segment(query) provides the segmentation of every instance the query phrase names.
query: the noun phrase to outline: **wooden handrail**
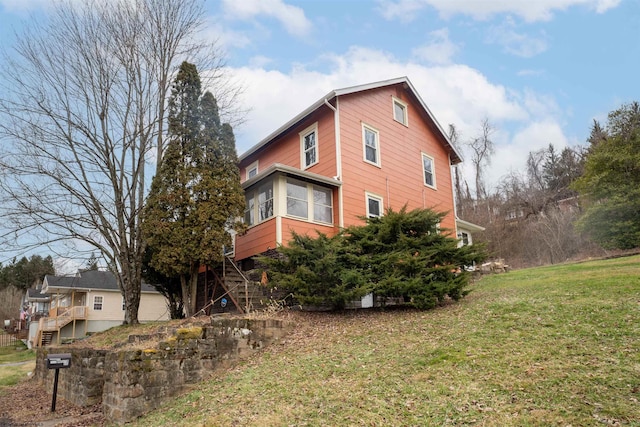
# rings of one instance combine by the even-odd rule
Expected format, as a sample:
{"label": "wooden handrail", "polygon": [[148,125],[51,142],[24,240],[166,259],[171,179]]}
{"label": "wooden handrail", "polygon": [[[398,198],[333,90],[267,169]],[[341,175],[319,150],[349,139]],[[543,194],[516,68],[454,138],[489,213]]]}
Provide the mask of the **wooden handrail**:
{"label": "wooden handrail", "polygon": [[249,305],[248,284],[248,280],[246,277],[229,256],[225,255],[223,265],[223,275],[226,269],[225,266],[226,260],[233,266],[236,271],[242,278],[244,283],[245,297],[245,313],[249,313],[250,309]]}

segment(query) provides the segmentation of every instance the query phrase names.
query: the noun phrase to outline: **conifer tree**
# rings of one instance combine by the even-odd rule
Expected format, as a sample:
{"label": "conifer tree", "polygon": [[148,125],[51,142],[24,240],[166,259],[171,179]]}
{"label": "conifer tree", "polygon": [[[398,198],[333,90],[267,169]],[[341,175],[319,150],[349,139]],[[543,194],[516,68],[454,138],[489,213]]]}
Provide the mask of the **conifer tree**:
{"label": "conifer tree", "polygon": [[578,228],[589,235],[595,241],[606,249],[627,249],[640,247],[640,103],[633,102],[609,113],[605,133],[601,128],[597,129],[601,134],[599,138],[590,138],[591,145],[586,158],[583,175],[572,185],[579,192],[584,213],[577,224]]}
{"label": "conifer tree", "polygon": [[222,261],[222,247],[231,243],[229,231],[239,227],[233,219],[241,217],[244,207],[244,199],[239,177],[233,132],[230,125],[221,123],[215,98],[209,92],[202,94],[200,78],[194,65],[184,61],[176,77],[169,102],[169,142],[156,176],[153,181],[145,212],[144,231],[150,250],[150,267],[170,278],[179,277],[183,305],[187,316],[194,313],[198,271],[201,265]]}
{"label": "conifer tree", "polygon": [[464,267],[484,259],[485,255],[481,245],[458,247],[458,240],[448,236],[445,230],[439,230],[438,226],[445,214],[426,209],[418,209],[408,212],[405,207],[399,211],[388,210],[383,217],[366,219],[366,225],[349,227],[333,238],[319,233],[317,238],[295,235],[287,247],[278,248],[283,257],[275,259],[261,258],[269,268],[272,281],[278,287],[293,293],[297,300],[303,304],[327,305],[333,308],[342,308],[349,302],[354,301],[371,292],[383,301],[388,297],[402,298],[404,302],[421,309],[431,308],[449,298],[457,300],[468,293],[469,274]]}

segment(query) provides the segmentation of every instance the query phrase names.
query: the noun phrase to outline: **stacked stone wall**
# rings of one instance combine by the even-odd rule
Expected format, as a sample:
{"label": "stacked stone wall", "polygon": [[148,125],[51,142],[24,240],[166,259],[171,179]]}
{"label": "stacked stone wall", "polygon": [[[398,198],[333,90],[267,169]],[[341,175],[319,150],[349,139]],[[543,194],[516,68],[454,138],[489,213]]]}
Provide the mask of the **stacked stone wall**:
{"label": "stacked stone wall", "polygon": [[[53,371],[46,369],[45,357],[50,353],[72,353],[72,363],[70,368],[61,370],[58,389],[59,395],[79,406],[86,406],[102,401],[104,414],[108,421],[122,423],[130,421],[159,406],[168,399],[182,392],[186,386],[197,383],[208,377],[217,367],[227,367],[278,340],[286,334],[287,326],[282,321],[273,319],[223,319],[213,318],[210,325],[179,329],[172,335],[153,347],[142,349],[114,351],[69,348],[63,347],[40,350],[38,354],[36,376],[47,384],[47,388],[52,391]],[[143,343],[148,340],[143,336],[131,336],[129,341]]]}

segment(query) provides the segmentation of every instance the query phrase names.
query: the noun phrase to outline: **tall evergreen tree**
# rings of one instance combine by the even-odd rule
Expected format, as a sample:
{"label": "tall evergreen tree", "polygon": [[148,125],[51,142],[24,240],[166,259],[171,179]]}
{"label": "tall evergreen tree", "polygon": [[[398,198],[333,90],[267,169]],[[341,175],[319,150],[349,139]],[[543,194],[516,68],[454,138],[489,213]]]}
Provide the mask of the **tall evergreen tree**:
{"label": "tall evergreen tree", "polygon": [[19,260],[13,259],[11,263],[5,266],[0,264],[0,289],[10,286],[20,289],[25,290],[37,284],[42,283],[45,275],[50,274],[55,274],[55,270],[52,257],[50,256],[43,257],[39,255],[33,255],[29,258],[23,257]]}
{"label": "tall evergreen tree", "polygon": [[234,220],[241,217],[245,203],[240,181],[233,131],[230,125],[221,123],[215,98],[208,92],[203,95],[199,76],[196,67],[184,61],[176,77],[169,103],[169,142],[158,173],[154,178],[145,211],[144,232],[150,248],[150,267],[170,278],[179,276],[181,288],[182,302],[187,316],[195,312],[195,293],[200,265],[222,261],[222,247],[231,243],[230,231],[240,226]]}
{"label": "tall evergreen tree", "polygon": [[607,248],[629,248],[640,247],[640,105],[636,102],[623,106],[609,114],[605,137],[598,140],[596,146],[592,145],[586,158],[584,175],[576,181],[574,187],[580,194],[585,206],[584,214],[578,223],[579,228],[586,232],[598,243]]}

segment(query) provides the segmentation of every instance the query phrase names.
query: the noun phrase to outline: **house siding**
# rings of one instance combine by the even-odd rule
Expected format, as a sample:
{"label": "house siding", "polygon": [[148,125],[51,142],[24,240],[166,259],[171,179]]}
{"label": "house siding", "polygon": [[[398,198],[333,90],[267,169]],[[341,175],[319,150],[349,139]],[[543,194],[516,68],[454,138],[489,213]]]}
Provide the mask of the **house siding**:
{"label": "house siding", "polygon": [[[400,209],[406,204],[409,210],[417,208],[432,208],[438,211],[450,211],[441,224],[443,228],[455,230],[455,221],[453,209],[453,197],[449,156],[447,151],[427,123],[414,99],[398,87],[388,87],[341,96],[339,100],[341,143],[342,149],[344,218],[345,226],[363,224],[362,220],[357,218],[365,213],[365,192],[372,193],[383,198],[384,208]],[[380,167],[365,162],[363,153],[362,124],[374,127],[379,133]],[[422,165],[422,152],[428,155],[435,160],[436,189],[424,185]],[[393,119],[392,96],[408,104],[408,127]]]}
{"label": "house siding", "polygon": [[[391,208],[396,211],[406,205],[407,209],[428,208],[447,213],[440,226],[455,235],[455,219],[449,150],[447,141],[407,85],[399,83],[392,85],[338,95],[330,101],[339,113],[341,188],[333,187],[333,225],[327,225],[286,217],[286,188],[283,184],[287,174],[274,174],[274,202],[279,205],[274,218],[249,228],[246,233],[236,239],[236,260],[244,259],[276,247],[279,239],[285,244],[290,240],[292,231],[313,236],[316,230],[332,236],[339,231],[341,211],[344,227],[364,224],[361,218],[367,214],[366,194],[374,194],[383,200],[383,209]],[[318,163],[305,170],[331,179],[338,175],[338,157],[336,153],[335,112],[326,105],[322,105],[301,121],[243,159],[240,164],[243,180],[246,180],[246,167],[258,161],[259,174],[276,163],[301,169],[300,132],[317,124]],[[363,136],[363,124],[377,130],[379,138],[379,166],[364,160]],[[435,186],[427,186],[424,182],[422,158],[423,153],[434,160]],[[407,125],[394,120],[393,98],[406,104]]]}
{"label": "house siding", "polygon": [[[122,308],[122,295],[118,292],[97,290],[87,293],[88,319],[90,324],[95,322],[98,323],[102,321],[116,321],[120,323],[124,320],[124,316],[125,312]],[[162,294],[158,293],[142,292],[138,316],[139,321],[144,322],[162,320],[168,320],[169,316],[166,299]],[[93,302],[96,295],[103,296],[103,306],[102,310],[94,310],[94,306]],[[94,329],[90,327],[90,330]]]}
{"label": "house siding", "polygon": [[257,254],[264,252],[270,248],[275,250],[276,246],[276,218],[272,218],[252,227],[244,234],[236,236],[236,242],[235,257],[238,261]]}
{"label": "house siding", "polygon": [[324,106],[268,145],[268,149],[259,150],[241,161],[240,168],[243,183],[247,178],[246,173],[247,167],[258,161],[258,172],[264,171],[271,166],[277,163],[301,169],[301,145],[299,133],[316,123],[318,127],[318,150],[319,162],[305,170],[328,177],[336,175],[336,158],[334,117],[333,112],[328,107]]}
{"label": "house siding", "polygon": [[138,317],[141,322],[148,322],[153,321],[168,320],[170,319],[170,315],[167,304],[167,299],[161,294],[143,292],[141,295],[141,303],[139,308]]}
{"label": "house siding", "polygon": [[331,236],[335,235],[339,229],[336,226],[319,224],[320,223],[309,222],[286,217],[282,219],[283,227],[283,242],[287,242],[291,240],[293,230],[300,235],[307,235],[311,237],[316,237],[318,232]]}

